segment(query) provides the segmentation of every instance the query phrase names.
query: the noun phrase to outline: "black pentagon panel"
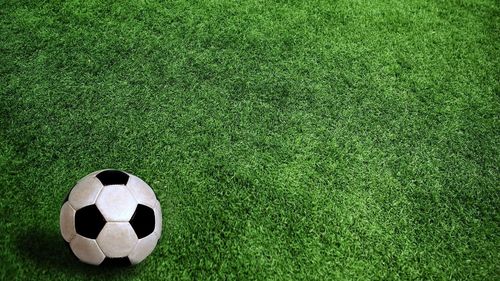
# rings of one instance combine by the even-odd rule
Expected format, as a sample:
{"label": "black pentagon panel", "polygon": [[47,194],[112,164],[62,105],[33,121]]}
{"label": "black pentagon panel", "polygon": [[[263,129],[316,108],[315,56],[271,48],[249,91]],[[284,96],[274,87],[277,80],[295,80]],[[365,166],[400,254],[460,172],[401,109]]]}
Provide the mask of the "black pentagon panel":
{"label": "black pentagon panel", "polygon": [[80,235],[90,239],[96,239],[102,229],[106,223],[106,222],[96,205],[90,205],[76,211],[75,218],[75,226],[76,232]]}
{"label": "black pentagon panel", "polygon": [[138,204],[136,209],[130,221],[130,223],[139,239],[147,236],[153,232],[155,227],[155,219],[154,210],[146,205]]}
{"label": "black pentagon panel", "polygon": [[105,170],[96,175],[96,176],[101,182],[104,186],[109,185],[126,185],[128,181],[129,177],[129,175],[124,172],[117,170]]}
{"label": "black pentagon panel", "polygon": [[124,267],[132,265],[128,257],[114,258],[112,258],[106,257],[100,265],[100,266],[107,267]]}

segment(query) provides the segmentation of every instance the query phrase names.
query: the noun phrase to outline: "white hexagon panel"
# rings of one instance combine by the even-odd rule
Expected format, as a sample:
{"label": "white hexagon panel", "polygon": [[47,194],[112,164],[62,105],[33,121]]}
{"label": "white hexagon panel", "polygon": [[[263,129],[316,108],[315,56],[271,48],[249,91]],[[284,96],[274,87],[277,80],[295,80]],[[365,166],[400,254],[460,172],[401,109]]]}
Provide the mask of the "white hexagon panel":
{"label": "white hexagon panel", "polygon": [[68,200],[72,207],[76,210],[89,205],[94,204],[97,198],[103,187],[102,183],[94,176],[88,175],[79,181],[76,185],[71,191],[69,195]]}
{"label": "white hexagon panel", "polygon": [[89,264],[98,265],[106,258],[104,254],[94,239],[89,239],[79,235],[77,235],[71,240],[70,245],[71,249],[73,252],[81,261]]}
{"label": "white hexagon panel", "polygon": [[106,220],[106,221],[111,222],[128,222],[131,218],[137,206],[137,202],[132,195],[124,185],[108,185],[103,188],[97,199],[96,204]]}
{"label": "white hexagon panel", "polygon": [[136,176],[130,175],[129,181],[126,186],[131,193],[135,198],[139,204],[145,205],[153,208],[156,202],[156,196],[154,192],[150,186],[142,180]]}
{"label": "white hexagon panel", "polygon": [[73,237],[76,233],[75,226],[75,214],[76,212],[70,204],[69,202],[65,202],[62,207],[61,209],[60,216],[60,226],[61,234],[66,242],[70,242]]}
{"label": "white hexagon panel", "polygon": [[73,253],[83,262],[96,265],[129,265],[138,263],[145,259],[154,250],[161,233],[162,217],[160,204],[151,188],[140,178],[122,171],[108,169],[91,173],[80,180],[70,192],[68,198],[61,208],[60,219],[61,236],[68,242]]}
{"label": "white hexagon panel", "polygon": [[132,264],[136,264],[140,262],[150,255],[156,246],[158,239],[155,235],[149,235],[139,240],[138,240],[137,244],[128,256]]}
{"label": "white hexagon panel", "polygon": [[158,239],[161,237],[162,227],[162,211],[161,206],[159,201],[157,200],[154,208],[155,222],[155,227],[154,232]]}
{"label": "white hexagon panel", "polygon": [[100,247],[107,257],[114,258],[124,257],[128,255],[136,245],[138,239],[136,234],[134,230],[128,222],[108,222],[102,230],[97,238],[97,242]]}

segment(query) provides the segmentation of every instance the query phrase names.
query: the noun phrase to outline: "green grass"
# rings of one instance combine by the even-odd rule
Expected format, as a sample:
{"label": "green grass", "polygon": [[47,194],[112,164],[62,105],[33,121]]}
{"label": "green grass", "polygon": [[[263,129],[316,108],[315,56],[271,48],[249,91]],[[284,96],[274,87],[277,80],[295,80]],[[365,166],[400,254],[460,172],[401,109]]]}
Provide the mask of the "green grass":
{"label": "green grass", "polygon": [[[500,276],[500,84],[500,5],[496,0],[404,1],[228,1],[157,2],[131,1],[4,1],[0,4],[0,280],[166,280],[175,279],[292,280],[384,280],[407,279],[444,280],[498,280]],[[107,271],[75,263],[60,237],[58,224],[61,202],[68,191],[83,175],[102,168],[121,168],[144,178],[157,192],[164,214],[164,233],[156,251],[143,263],[131,269]]]}

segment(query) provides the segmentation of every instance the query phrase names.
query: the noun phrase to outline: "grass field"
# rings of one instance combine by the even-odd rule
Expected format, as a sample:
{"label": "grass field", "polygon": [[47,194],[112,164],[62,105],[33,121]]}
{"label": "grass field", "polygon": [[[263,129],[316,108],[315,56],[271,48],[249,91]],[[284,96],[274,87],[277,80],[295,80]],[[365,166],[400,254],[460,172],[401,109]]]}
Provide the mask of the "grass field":
{"label": "grass field", "polygon": [[[166,1],[162,3],[143,1],[6,1],[0,3],[0,215],[0,280],[148,280],[193,279],[206,280],[388,280],[405,279],[448,280],[498,280],[500,276],[500,2],[493,0],[253,1]],[[112,270],[85,266],[72,259],[59,234],[59,209],[67,191],[84,175],[103,168],[120,168],[144,178],[157,192],[164,214],[164,232],[158,247],[145,262],[133,268]]]}

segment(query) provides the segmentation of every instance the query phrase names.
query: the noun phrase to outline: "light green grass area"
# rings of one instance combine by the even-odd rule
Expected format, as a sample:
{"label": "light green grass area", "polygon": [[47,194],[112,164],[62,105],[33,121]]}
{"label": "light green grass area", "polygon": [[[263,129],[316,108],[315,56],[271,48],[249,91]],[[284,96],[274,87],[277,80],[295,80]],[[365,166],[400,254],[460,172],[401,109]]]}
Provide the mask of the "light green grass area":
{"label": "light green grass area", "polygon": [[[500,6],[497,0],[437,0],[241,1],[162,1],[4,1],[0,2],[0,280],[8,280],[262,280],[498,280],[500,276]],[[129,269],[99,269],[73,261],[59,234],[59,209],[66,194],[80,177],[103,168],[119,168],[140,176],[156,190],[164,213],[164,232],[158,247],[144,263]]]}

